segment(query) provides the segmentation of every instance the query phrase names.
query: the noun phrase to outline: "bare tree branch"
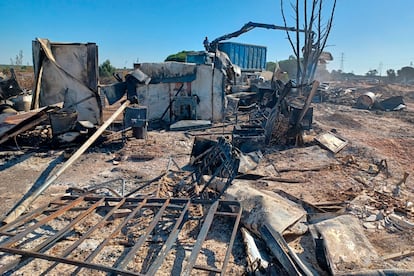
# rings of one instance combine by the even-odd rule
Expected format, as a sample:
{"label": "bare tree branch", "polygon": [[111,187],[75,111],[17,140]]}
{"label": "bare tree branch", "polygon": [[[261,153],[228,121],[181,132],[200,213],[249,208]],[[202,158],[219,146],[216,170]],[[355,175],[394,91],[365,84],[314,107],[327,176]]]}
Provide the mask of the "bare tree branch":
{"label": "bare tree branch", "polygon": [[296,79],[298,83],[301,83],[301,75],[300,56],[300,44],[299,21],[299,0],[296,0],[296,10],[295,8],[296,14],[296,44],[297,62],[297,75]]}
{"label": "bare tree branch", "polygon": [[[291,3],[292,8],[294,12],[296,24],[296,44],[293,43],[293,39],[287,31],[287,33],[290,44],[297,59],[297,82],[301,87],[312,82],[318,65],[320,56],[326,46],[327,40],[333,24],[334,13],[337,0],[333,0],[332,8],[329,18],[325,24],[323,22],[323,14],[324,6],[323,0],[312,0],[312,4],[310,6],[308,0],[303,0],[301,7],[299,1],[300,0],[296,0],[295,5]],[[301,40],[299,31],[301,22],[301,15],[303,16],[303,22],[305,33],[303,42],[303,46],[301,49]],[[283,0],[281,0],[281,10],[284,23],[287,27],[286,15],[285,17]],[[299,9],[303,9],[303,13],[302,15]]]}
{"label": "bare tree branch", "polygon": [[[281,8],[282,18],[284,22],[285,28],[287,25],[287,23],[286,18],[284,12],[283,4],[283,0],[280,1],[281,5]],[[294,52],[295,57],[296,56],[298,55],[296,51],[295,52],[295,48],[292,40],[290,35],[288,31],[286,31],[287,37],[288,37],[288,41],[289,41]]]}
{"label": "bare tree branch", "polygon": [[309,40],[308,31],[309,33],[309,27],[311,30],[311,25],[308,26],[307,6],[307,0],[304,0],[304,9],[303,7],[304,13],[304,25],[305,31],[303,52],[303,63],[302,76],[300,84],[302,84],[305,82],[307,74],[308,64],[309,48],[309,44],[311,44]]}
{"label": "bare tree branch", "polygon": [[330,19],[328,20],[327,27],[326,35],[324,40],[322,44],[321,51],[325,48],[327,40],[328,37],[331,30],[334,16],[334,14],[336,6],[337,0],[334,0],[333,6],[331,12]]}

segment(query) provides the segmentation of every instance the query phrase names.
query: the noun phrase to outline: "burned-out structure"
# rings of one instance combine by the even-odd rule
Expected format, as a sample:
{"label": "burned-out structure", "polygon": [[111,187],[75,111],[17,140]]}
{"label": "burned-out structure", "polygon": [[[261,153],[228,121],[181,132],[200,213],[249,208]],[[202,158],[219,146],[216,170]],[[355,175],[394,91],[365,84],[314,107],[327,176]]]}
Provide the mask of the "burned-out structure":
{"label": "burned-out structure", "polygon": [[25,106],[20,111],[31,111],[26,114],[17,114],[16,117],[8,116],[2,124],[0,131],[0,138],[2,143],[29,129],[39,126],[51,125],[50,136],[45,126],[45,137],[53,137],[65,143],[73,141],[80,136],[82,131],[93,130],[94,126],[102,123],[102,107],[98,89],[98,46],[94,43],[61,43],[51,42],[47,39],[38,38],[32,42],[33,56],[34,84],[32,91],[26,92],[14,106],[18,107],[20,103]]}
{"label": "burned-out structure", "polygon": [[226,66],[218,61],[219,66],[212,66],[212,64],[200,64],[169,62],[163,63],[146,63],[138,64],[135,70],[126,75],[124,82],[108,86],[102,88],[103,93],[107,96],[110,103],[115,102],[126,94],[128,99],[135,99],[138,104],[147,108],[147,121],[155,123],[162,121],[170,125],[182,120],[193,121],[201,120],[200,122],[204,121],[217,122],[222,121],[225,107],[225,94],[224,92],[226,75],[224,71]]}
{"label": "burned-out structure", "polygon": [[[34,184],[22,198],[14,195],[15,206],[3,215],[0,230],[0,272],[7,274],[57,274],[184,275],[243,275],[347,275],[410,274],[412,269],[413,193],[407,162],[396,167],[396,159],[374,154],[361,144],[367,140],[373,145],[386,144],[405,159],[411,150],[408,134],[394,128],[392,138],[384,137],[392,123],[365,110],[313,103],[323,88],[316,80],[303,85],[279,77],[277,72],[263,73],[266,47],[221,41],[257,27],[278,29],[272,25],[249,22],[239,31],[205,43],[206,50],[188,56],[186,62],[137,63],[125,76],[116,75],[117,82],[102,86],[97,79],[97,46],[93,43],[53,43],[43,39],[34,40],[35,84],[33,92],[33,110],[8,116],[1,122],[0,144],[8,150],[0,165],[1,172],[22,166],[24,173],[2,174],[3,180],[19,186],[25,174]],[[59,138],[60,144],[53,150],[32,146],[26,156],[26,146],[15,139],[28,131],[48,133],[51,127],[52,138]],[[378,141],[369,136],[377,119],[384,120],[374,126],[382,132]],[[15,158],[8,157],[16,147],[23,153]],[[14,196],[10,188],[0,195]],[[358,124],[365,118],[371,120],[366,125]],[[77,135],[83,135],[83,140],[71,140]],[[405,141],[406,147],[400,147],[398,141]],[[406,121],[400,129],[411,125]],[[383,107],[399,102],[394,100]]]}

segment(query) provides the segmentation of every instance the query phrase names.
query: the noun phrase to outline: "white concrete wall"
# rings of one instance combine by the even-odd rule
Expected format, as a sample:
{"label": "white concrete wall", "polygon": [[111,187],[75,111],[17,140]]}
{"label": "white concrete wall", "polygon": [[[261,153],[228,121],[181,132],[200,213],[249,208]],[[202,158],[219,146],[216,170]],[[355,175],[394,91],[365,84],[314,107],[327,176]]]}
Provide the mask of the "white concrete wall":
{"label": "white concrete wall", "polygon": [[[148,110],[148,119],[151,120],[160,118],[162,114],[168,106],[170,101],[170,93],[171,95],[170,83],[158,83],[160,84],[141,85],[137,87],[138,101],[140,105],[147,106]],[[169,118],[169,113],[168,111],[164,119]]]}
{"label": "white concrete wall", "polygon": [[200,99],[200,103],[198,106],[197,113],[200,118],[198,119],[203,119],[215,121],[220,121],[223,117],[224,95],[224,85],[223,87],[224,76],[220,70],[214,69],[214,82],[212,82],[213,74],[213,70],[211,65],[199,65],[197,68],[197,77],[192,86],[192,93],[198,95]]}
{"label": "white concrete wall", "polygon": [[[219,121],[223,118],[224,96],[224,75],[220,70],[214,69],[214,82],[212,81],[213,75],[213,70],[211,65],[198,65],[196,71],[196,79],[190,83],[185,83],[182,92],[187,92],[191,91],[191,95],[197,95],[200,99],[200,103],[197,107],[197,119]],[[157,83],[159,84],[139,85],[137,87],[138,100],[140,104],[148,107],[148,119],[151,120],[160,118],[181,85],[181,83]],[[170,112],[168,111],[163,119],[169,122],[169,116]],[[184,71],[189,71],[184,67],[182,67]],[[190,67],[194,66],[192,63]]]}

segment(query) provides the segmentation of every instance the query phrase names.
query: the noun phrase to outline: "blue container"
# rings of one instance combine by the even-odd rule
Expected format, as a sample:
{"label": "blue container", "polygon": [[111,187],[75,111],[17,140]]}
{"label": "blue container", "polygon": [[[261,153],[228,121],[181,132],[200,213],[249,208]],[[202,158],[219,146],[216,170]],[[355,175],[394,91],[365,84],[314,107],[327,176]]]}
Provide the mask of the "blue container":
{"label": "blue container", "polygon": [[226,53],[229,57],[233,64],[237,65],[243,70],[261,70],[265,69],[266,65],[266,57],[267,49],[265,46],[261,46],[245,44],[232,42],[223,42],[218,44],[218,49]]}

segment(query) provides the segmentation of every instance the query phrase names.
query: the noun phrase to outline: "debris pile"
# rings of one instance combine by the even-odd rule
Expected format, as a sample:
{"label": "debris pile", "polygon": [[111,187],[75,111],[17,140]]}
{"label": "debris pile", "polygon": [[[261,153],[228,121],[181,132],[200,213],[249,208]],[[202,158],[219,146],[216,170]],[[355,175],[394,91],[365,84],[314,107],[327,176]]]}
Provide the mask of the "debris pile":
{"label": "debris pile", "polygon": [[2,73],[3,76],[0,76],[0,101],[4,101],[9,99],[14,96],[16,96],[23,92],[23,91],[20,87],[16,79],[16,76],[13,68],[10,69],[11,77],[9,78],[5,77]]}
{"label": "debris pile", "polygon": [[[403,96],[397,94],[386,98],[383,97],[382,89],[377,86],[372,86],[359,88],[353,87],[349,88],[325,86],[321,85],[318,90],[312,102],[328,102],[337,104],[353,106],[360,109],[387,111],[397,111],[406,109],[406,105]],[[378,90],[378,93],[373,91]]]}
{"label": "debris pile", "polygon": [[[44,273],[59,274],[76,266],[75,273],[95,273],[99,271],[124,275],[153,275],[161,268],[173,274],[188,275],[195,270],[208,271],[216,273],[224,273],[230,259],[231,251],[237,231],[241,213],[240,203],[233,201],[208,201],[172,198],[158,198],[150,197],[130,198],[96,197],[89,195],[67,196],[58,198],[29,214],[1,228],[2,237],[0,251],[4,253],[15,254],[6,258],[3,256],[0,270],[2,274],[8,271],[17,273],[24,266],[26,270],[36,274]],[[211,246],[206,238],[213,228],[220,228],[222,241],[219,245]],[[233,223],[232,229],[223,229],[220,225],[220,221],[227,216]],[[202,250],[209,250],[209,255],[213,257],[208,259],[198,258]],[[202,210],[206,214],[203,220],[203,214],[198,210]]]}

